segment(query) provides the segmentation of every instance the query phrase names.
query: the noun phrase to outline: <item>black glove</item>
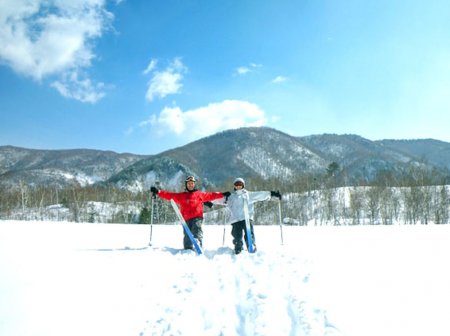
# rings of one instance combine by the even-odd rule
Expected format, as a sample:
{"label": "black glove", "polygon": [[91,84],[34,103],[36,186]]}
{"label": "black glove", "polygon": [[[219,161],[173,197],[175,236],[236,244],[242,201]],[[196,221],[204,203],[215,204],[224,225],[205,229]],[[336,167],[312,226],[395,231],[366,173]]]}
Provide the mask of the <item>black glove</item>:
{"label": "black glove", "polygon": [[226,203],[228,201],[228,197],[232,194],[228,191],[224,192],[222,194],[225,198]]}
{"label": "black glove", "polygon": [[150,189],[154,197],[155,196],[157,195],[159,191],[158,188],[154,187],[153,185]]}
{"label": "black glove", "polygon": [[206,202],[203,203],[203,204],[208,207],[211,208],[213,207],[213,203],[208,201]]}
{"label": "black glove", "polygon": [[273,197],[278,197],[280,201],[282,197],[280,192],[278,191],[272,191],[270,193],[272,198]]}

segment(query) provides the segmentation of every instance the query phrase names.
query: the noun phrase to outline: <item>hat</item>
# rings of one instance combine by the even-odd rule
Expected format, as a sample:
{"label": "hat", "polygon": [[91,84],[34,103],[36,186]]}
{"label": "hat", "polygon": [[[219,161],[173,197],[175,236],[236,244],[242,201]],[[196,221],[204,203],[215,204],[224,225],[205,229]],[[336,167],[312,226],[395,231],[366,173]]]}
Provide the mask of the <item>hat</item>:
{"label": "hat", "polygon": [[236,182],[240,182],[244,185],[242,186],[245,187],[245,182],[243,178],[238,177],[238,178],[235,179],[233,183],[234,184],[238,183]]}

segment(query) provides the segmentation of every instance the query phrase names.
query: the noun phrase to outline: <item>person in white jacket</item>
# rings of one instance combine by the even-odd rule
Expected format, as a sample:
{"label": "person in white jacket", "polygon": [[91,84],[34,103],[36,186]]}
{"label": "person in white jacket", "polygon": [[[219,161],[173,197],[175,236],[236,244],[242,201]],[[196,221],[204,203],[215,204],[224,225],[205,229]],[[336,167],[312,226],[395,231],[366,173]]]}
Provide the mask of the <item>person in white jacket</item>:
{"label": "person in white jacket", "polygon": [[253,252],[256,252],[255,238],[253,226],[254,212],[254,202],[269,200],[272,197],[278,197],[281,201],[281,195],[279,191],[256,191],[252,192],[245,189],[245,183],[244,179],[239,177],[234,180],[234,191],[231,193],[224,193],[225,198],[214,201],[214,203],[226,205],[231,213],[231,217],[233,242],[236,254],[242,253],[243,247],[243,236],[244,236],[247,249],[249,249],[248,242],[247,232],[245,229],[244,198],[247,198],[248,202],[248,210],[250,222],[250,229],[253,245]]}

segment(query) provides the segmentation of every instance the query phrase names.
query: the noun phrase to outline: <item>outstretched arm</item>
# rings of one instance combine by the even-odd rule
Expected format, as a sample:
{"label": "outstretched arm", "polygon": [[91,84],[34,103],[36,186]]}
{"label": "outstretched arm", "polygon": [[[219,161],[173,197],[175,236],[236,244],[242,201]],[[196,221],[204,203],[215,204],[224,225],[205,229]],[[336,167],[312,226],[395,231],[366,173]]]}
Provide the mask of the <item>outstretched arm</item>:
{"label": "outstretched arm", "polygon": [[170,200],[172,199],[177,203],[179,204],[180,202],[180,197],[181,193],[170,192],[168,191],[163,190],[159,190],[158,195],[161,198],[166,200]]}
{"label": "outstretched arm", "polygon": [[271,192],[269,191],[257,191],[253,192],[248,192],[249,198],[249,202],[253,203],[255,202],[269,200],[271,196]]}
{"label": "outstretched arm", "polygon": [[225,195],[225,193],[219,192],[204,192],[202,196],[203,203],[204,202],[209,201],[213,201],[224,197]]}

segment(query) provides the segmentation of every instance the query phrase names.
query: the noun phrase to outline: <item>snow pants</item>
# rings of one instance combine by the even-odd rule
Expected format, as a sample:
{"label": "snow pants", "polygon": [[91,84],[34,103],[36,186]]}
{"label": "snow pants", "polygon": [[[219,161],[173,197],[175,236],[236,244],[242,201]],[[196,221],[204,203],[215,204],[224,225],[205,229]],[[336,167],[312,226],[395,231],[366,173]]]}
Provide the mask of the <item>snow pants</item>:
{"label": "snow pants", "polygon": [[[233,223],[232,224],[232,231],[231,233],[233,237],[233,242],[235,249],[235,253],[238,254],[243,250],[243,236],[245,239],[245,243],[248,250],[249,246],[248,248],[248,243],[247,232],[245,226],[245,220]],[[253,227],[253,222],[254,221],[250,220],[250,229],[253,245],[253,251],[256,251],[255,238]]]}
{"label": "snow pants", "polygon": [[[203,219],[201,218],[194,218],[187,221],[186,222],[187,225],[195,239],[197,240],[199,245],[202,247],[202,241],[203,237],[202,224]],[[193,244],[183,227],[183,230],[184,236],[183,241],[184,249],[193,249]]]}

